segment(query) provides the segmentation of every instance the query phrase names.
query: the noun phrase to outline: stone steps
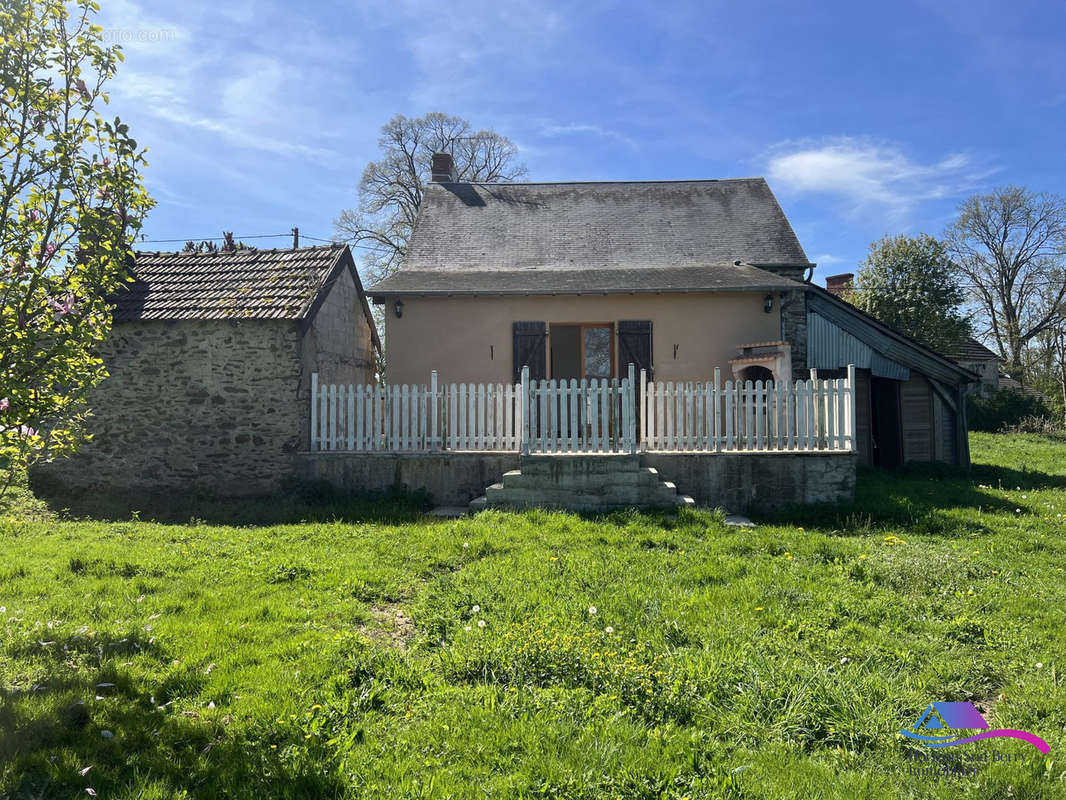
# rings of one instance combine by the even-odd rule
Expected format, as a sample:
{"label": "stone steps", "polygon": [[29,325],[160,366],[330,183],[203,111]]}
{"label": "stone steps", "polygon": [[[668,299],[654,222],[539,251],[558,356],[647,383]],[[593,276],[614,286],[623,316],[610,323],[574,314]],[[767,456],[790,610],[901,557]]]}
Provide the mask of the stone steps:
{"label": "stone steps", "polygon": [[674,483],[662,480],[656,468],[642,467],[638,455],[553,454],[521,457],[520,469],[505,473],[501,481],[486,488],[485,495],[472,501],[469,507],[474,511],[490,508],[556,508],[587,512],[601,512],[634,507],[671,507],[694,504],[692,498],[679,494]]}

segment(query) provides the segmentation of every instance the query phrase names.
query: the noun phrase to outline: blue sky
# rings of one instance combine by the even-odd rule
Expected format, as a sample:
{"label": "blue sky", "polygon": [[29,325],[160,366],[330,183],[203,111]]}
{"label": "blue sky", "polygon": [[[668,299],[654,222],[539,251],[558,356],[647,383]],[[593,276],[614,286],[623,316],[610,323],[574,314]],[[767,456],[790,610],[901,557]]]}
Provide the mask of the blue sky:
{"label": "blue sky", "polygon": [[[385,0],[291,4],[250,0],[210,4],[100,0],[106,37],[123,44],[127,58],[112,90],[112,108],[151,151],[147,182],[158,203],[145,228],[149,240],[287,232],[295,224],[307,235],[329,238],[337,212],[354,204],[362,166],[376,156],[379,127],[393,115],[444,111],[510,136],[519,147],[531,180],[633,180],[766,176],[821,276],[854,269],[873,240],[887,233],[940,233],[966,195],[1011,182],[1046,191],[1063,192],[1066,61],[1062,56],[1066,11],[1056,2],[937,0],[883,3],[835,2],[578,3]],[[181,246],[154,242],[143,249],[174,249]]]}

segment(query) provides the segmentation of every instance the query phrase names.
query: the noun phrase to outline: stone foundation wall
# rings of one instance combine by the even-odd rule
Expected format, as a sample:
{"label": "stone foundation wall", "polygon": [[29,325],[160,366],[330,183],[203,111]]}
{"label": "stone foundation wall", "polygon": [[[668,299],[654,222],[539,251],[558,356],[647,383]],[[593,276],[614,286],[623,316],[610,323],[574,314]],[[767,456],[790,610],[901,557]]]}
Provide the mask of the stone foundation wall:
{"label": "stone foundation wall", "polygon": [[756,512],[803,504],[848,502],[854,498],[857,459],[855,453],[734,453],[698,454],[645,453],[641,458],[642,465],[655,467],[663,478],[676,484],[679,491],[692,497],[699,506],[723,507],[732,512]]}
{"label": "stone foundation wall", "polygon": [[205,489],[223,494],[247,494],[275,490],[292,472],[292,453],[304,447],[309,415],[309,377],[301,367],[300,327],[295,321],[216,321],[132,322],[116,324],[102,353],[110,373],[90,400],[94,415],[89,426],[93,436],[73,457],[36,467],[30,477],[55,487],[86,488]]}
{"label": "stone foundation wall", "polygon": [[428,491],[435,503],[442,505],[466,505],[471,500],[484,494],[486,487],[501,480],[504,473],[519,468],[519,453],[513,452],[387,454],[380,453],[305,452],[295,455],[295,474],[299,479],[325,481],[337,488],[348,491],[378,491],[393,488]]}
{"label": "stone foundation wall", "polygon": [[[680,493],[692,496],[699,506],[724,507],[733,512],[755,512],[799,504],[848,502],[854,497],[856,458],[852,453],[747,453],[687,454],[647,453],[639,456],[641,466],[657,468],[660,479],[674,483]],[[518,452],[412,454],[304,452],[295,455],[296,476],[309,480],[323,480],[340,489],[352,491],[383,490],[393,487],[428,491],[437,504],[462,506],[483,493],[488,486],[501,480],[505,472],[520,468]]]}

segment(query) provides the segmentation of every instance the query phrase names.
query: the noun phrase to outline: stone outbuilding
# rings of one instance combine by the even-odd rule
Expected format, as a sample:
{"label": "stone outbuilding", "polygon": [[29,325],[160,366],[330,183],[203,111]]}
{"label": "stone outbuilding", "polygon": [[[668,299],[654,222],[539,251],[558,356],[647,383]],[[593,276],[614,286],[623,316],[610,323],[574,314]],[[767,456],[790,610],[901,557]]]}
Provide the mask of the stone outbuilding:
{"label": "stone outbuilding", "polygon": [[273,490],[291,471],[292,452],[308,449],[311,375],[316,372],[325,383],[374,383],[378,336],[349,247],[338,245],[315,247],[199,253],[137,252],[130,285],[116,297],[113,331],[102,352],[110,374],[92,397],[91,439],[73,457],[37,467],[33,479],[73,488],[117,487],[158,490],[200,488],[226,494],[255,493]]}

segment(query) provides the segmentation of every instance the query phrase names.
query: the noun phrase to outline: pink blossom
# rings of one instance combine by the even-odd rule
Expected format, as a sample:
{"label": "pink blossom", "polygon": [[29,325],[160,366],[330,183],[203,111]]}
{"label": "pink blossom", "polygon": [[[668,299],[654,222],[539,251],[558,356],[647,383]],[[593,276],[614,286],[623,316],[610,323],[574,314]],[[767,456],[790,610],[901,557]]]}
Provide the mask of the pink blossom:
{"label": "pink blossom", "polygon": [[90,95],[84,80],[80,79],[77,80],[75,85],[77,90],[84,97]]}
{"label": "pink blossom", "polygon": [[5,398],[0,398],[0,413],[8,410],[10,406],[10,401],[8,397],[3,397]]}
{"label": "pink blossom", "polygon": [[102,165],[106,168],[110,165],[111,161],[109,157],[104,157],[102,161]]}
{"label": "pink blossom", "polygon": [[58,301],[53,298],[48,298],[47,303],[54,311],[55,320],[58,321],[65,315],[70,313],[74,310],[75,298],[73,294],[68,293],[65,297],[62,302]]}
{"label": "pink blossom", "polygon": [[21,425],[19,429],[20,434],[27,437],[31,437],[36,435],[37,431],[33,428],[25,425]]}

